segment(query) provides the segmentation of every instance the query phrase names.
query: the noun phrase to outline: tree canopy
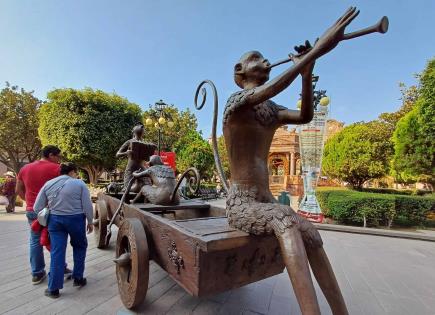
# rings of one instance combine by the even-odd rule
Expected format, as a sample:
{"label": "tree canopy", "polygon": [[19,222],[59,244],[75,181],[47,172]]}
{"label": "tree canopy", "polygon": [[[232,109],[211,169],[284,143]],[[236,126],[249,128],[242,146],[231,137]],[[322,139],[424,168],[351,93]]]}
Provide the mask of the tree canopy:
{"label": "tree canopy", "polygon": [[102,91],[89,88],[78,90],[70,89],[55,89],[47,94],[48,101],[39,109],[39,134],[43,145],[50,144],[57,145],[62,151],[62,155],[68,160],[74,162],[80,167],[87,171],[91,183],[95,183],[103,170],[113,168],[116,164],[115,154],[124,141],[131,137],[131,130],[134,125],[141,122],[141,110],[138,105],[131,103],[126,99],[115,94],[109,94]]}
{"label": "tree canopy", "polygon": [[181,172],[190,167],[196,167],[200,173],[202,178],[209,178],[213,175],[214,167],[214,159],[211,145],[207,141],[203,139],[200,133],[195,130],[191,130],[174,144],[174,149],[176,153],[176,157],[177,169]]}
{"label": "tree canopy", "polygon": [[229,161],[227,151],[225,143],[225,139],[223,135],[222,135],[217,138],[218,143],[218,148],[221,161],[225,176],[228,180],[231,176],[230,172]]}
{"label": "tree canopy", "polygon": [[26,91],[15,86],[11,86],[7,81],[6,86],[0,92],[0,162],[4,163],[9,169],[17,173],[26,162],[31,162],[38,158],[41,146],[38,134],[38,127],[37,112],[40,105],[41,101],[33,95],[33,92]]}
{"label": "tree canopy", "polygon": [[395,152],[392,164],[396,178],[402,181],[416,181],[416,180],[433,184],[435,183],[435,102],[435,59],[431,59],[428,63],[426,68],[420,77],[420,83],[419,94],[413,109],[398,121],[396,130],[394,131],[393,138]]}
{"label": "tree canopy", "polygon": [[388,126],[384,123],[377,121],[373,121],[368,123],[356,123],[348,126],[328,140],[325,146],[322,164],[324,174],[349,183],[353,187],[359,189],[367,180],[381,177],[387,174],[389,169],[389,158],[392,153],[392,146],[388,136],[389,133]]}
{"label": "tree canopy", "polygon": [[402,83],[399,84],[402,96],[401,99],[402,103],[401,107],[397,111],[389,113],[390,112],[381,113],[378,119],[387,125],[392,137],[394,131],[399,120],[412,110],[418,98],[419,94],[419,90],[418,86],[414,85],[407,87]]}
{"label": "tree canopy", "polygon": [[[170,128],[167,124],[163,125],[161,131],[161,151],[172,151],[176,142],[191,131],[195,131],[197,128],[197,120],[194,114],[188,109],[181,111],[173,105],[169,105],[164,111],[171,117],[166,120],[171,120],[174,124],[174,126]],[[158,117],[158,113],[153,107],[143,112],[143,121],[145,129],[144,138],[146,141],[158,144],[158,129],[154,125]],[[152,119],[152,123],[149,125],[145,124],[148,118]]]}

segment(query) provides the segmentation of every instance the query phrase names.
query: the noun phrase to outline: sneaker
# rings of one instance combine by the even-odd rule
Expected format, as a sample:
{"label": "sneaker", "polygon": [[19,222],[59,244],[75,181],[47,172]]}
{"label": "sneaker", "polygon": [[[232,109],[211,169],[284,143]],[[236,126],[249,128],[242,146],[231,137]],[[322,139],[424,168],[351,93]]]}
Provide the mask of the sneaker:
{"label": "sneaker", "polygon": [[55,299],[59,297],[60,295],[58,288],[57,290],[50,291],[49,289],[46,289],[44,295],[51,298]]}
{"label": "sneaker", "polygon": [[44,272],[38,275],[32,277],[32,284],[35,285],[42,283],[46,277],[46,273],[44,270]]}
{"label": "sneaker", "polygon": [[83,279],[74,279],[73,286],[76,287],[78,286],[81,287],[85,286],[87,283],[87,282],[86,278],[81,278]]}
{"label": "sneaker", "polygon": [[70,280],[72,277],[72,270],[66,267],[65,266],[64,273],[64,277],[66,280]]}

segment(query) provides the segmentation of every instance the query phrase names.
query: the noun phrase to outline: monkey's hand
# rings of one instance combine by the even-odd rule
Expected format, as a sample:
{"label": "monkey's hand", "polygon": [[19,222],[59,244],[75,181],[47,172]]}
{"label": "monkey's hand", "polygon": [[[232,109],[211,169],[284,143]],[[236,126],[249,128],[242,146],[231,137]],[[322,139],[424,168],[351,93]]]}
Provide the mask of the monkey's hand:
{"label": "monkey's hand", "polygon": [[325,32],[315,44],[312,51],[315,51],[316,58],[317,58],[327,53],[337,46],[340,41],[344,39],[344,33],[345,29],[356,17],[359,13],[359,10],[356,10],[356,7],[350,7],[329,29]]}
{"label": "monkey's hand", "polygon": [[137,172],[133,172],[132,176],[137,179],[138,178],[144,177],[145,175],[146,174],[142,171],[143,172],[139,171],[135,171]]}
{"label": "monkey's hand", "polygon": [[[306,39],[305,44],[293,47],[297,52],[296,56],[295,54],[289,54],[289,56],[294,63],[294,64],[298,64],[307,52],[308,53],[312,48],[312,46],[308,40],[307,41]],[[314,60],[310,63],[303,67],[300,72],[303,77],[311,77],[315,62]]]}

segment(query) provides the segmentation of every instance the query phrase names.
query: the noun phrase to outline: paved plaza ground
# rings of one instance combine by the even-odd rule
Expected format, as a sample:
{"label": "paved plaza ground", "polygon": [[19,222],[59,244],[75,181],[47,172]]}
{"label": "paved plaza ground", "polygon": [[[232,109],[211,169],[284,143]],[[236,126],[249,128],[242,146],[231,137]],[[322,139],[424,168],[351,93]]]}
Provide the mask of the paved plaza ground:
{"label": "paved plaza ground", "polygon": [[[416,315],[435,314],[435,243],[431,242],[326,231],[321,231],[325,245],[351,314],[411,314]],[[89,236],[89,247],[86,263],[87,286],[81,289],[72,288],[72,282],[66,282],[60,298],[56,300],[45,297],[43,293],[46,287],[46,282],[37,286],[31,285],[30,280],[28,258],[28,227],[23,213],[6,215],[2,211],[0,218],[0,314],[133,314],[123,307],[118,295],[114,263],[114,236],[109,250],[99,250],[95,248],[92,235]],[[286,272],[271,278],[244,287],[206,298],[195,298],[190,296],[180,287],[160,268],[152,262],[150,270],[150,282],[147,296],[138,313],[143,314],[300,314],[299,310]],[[318,294],[323,314],[332,314],[323,296],[318,289]],[[72,264],[72,251],[68,247],[68,263]],[[50,256],[46,255],[48,265]]]}

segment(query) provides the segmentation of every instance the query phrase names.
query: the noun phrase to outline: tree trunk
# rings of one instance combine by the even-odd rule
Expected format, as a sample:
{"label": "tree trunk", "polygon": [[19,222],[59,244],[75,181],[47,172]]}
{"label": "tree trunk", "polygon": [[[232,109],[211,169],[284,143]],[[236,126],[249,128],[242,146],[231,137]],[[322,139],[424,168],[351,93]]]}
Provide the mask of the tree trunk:
{"label": "tree trunk", "polygon": [[99,166],[95,166],[92,165],[88,166],[83,166],[83,170],[84,168],[87,172],[89,177],[89,181],[91,185],[96,185],[98,181],[98,179],[101,174],[103,170],[103,168]]}
{"label": "tree trunk", "polygon": [[387,228],[390,229],[391,228],[393,221],[393,219],[391,218],[388,219]]}

